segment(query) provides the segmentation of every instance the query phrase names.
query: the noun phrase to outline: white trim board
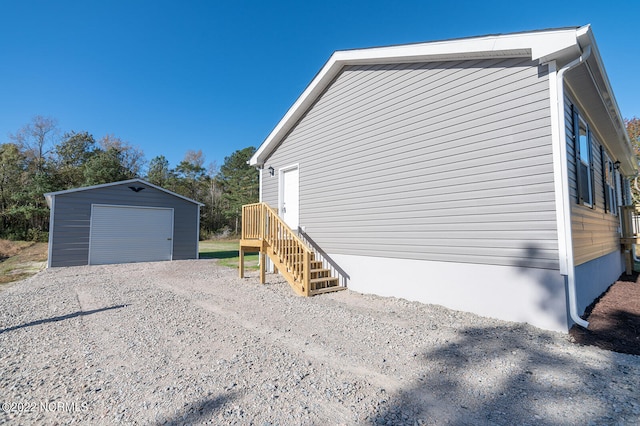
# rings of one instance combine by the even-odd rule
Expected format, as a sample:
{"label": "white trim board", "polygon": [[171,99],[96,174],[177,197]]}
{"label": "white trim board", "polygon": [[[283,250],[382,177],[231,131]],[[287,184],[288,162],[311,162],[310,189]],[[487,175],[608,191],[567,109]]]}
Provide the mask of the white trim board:
{"label": "white trim board", "polygon": [[53,245],[54,241],[53,241],[55,230],[55,198],[52,198],[50,205],[49,225],[48,244],[48,251],[47,268],[51,268],[52,266]]}

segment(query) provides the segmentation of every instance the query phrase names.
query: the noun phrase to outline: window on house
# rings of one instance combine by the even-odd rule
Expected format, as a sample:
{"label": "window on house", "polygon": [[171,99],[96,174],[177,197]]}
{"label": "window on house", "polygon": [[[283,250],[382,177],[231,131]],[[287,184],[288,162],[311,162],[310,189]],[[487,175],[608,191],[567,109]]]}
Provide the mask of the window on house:
{"label": "window on house", "polygon": [[593,203],[592,163],[591,136],[587,125],[583,118],[576,114],[577,123],[576,130],[576,134],[577,138],[576,143],[577,159],[576,163],[577,167],[578,189],[579,202],[587,206],[592,207]]}
{"label": "window on house", "polygon": [[616,173],[614,164],[608,154],[603,151],[603,175],[605,198],[605,210],[615,215],[617,214],[617,184]]}

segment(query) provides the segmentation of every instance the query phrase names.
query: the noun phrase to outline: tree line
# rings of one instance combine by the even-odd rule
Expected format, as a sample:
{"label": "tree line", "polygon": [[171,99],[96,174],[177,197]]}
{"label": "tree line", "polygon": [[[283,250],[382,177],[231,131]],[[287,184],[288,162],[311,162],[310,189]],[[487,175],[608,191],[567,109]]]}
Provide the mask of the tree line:
{"label": "tree line", "polygon": [[238,233],[240,224],[241,205],[258,201],[258,171],[246,163],[255,151],[255,147],[248,147],[234,152],[224,160],[224,164],[218,168],[215,163],[207,165],[205,157],[201,150],[189,150],[179,164],[172,168],[164,155],[157,156],[147,163],[143,151],[113,135],[107,135],[97,140],[87,131],[69,131],[61,135],[56,120],[49,117],[37,116],[15,133],[8,136],[8,142],[0,144],[0,239],[46,241],[49,227],[49,210],[43,195],[45,193],[136,178],[141,178],[151,183],[204,204],[201,210],[201,237],[205,238],[218,234]]}
{"label": "tree line", "polygon": [[[206,165],[202,151],[187,151],[182,161],[172,168],[164,156],[157,156],[147,163],[143,151],[113,135],[107,135],[97,140],[89,132],[66,132],[60,137],[56,120],[49,117],[37,116],[14,134],[9,135],[9,141],[0,145],[0,237],[5,239],[46,241],[49,223],[49,212],[43,194],[73,188],[107,183],[140,177],[151,183],[205,204],[201,209],[201,236],[205,238],[221,233],[226,234],[239,232],[242,205],[258,201],[258,171],[246,163],[256,150],[253,146],[233,152],[219,169],[215,164]],[[624,121],[637,158],[640,158],[640,118],[635,117]],[[636,205],[640,204],[640,178],[634,177],[632,188],[633,201]]]}

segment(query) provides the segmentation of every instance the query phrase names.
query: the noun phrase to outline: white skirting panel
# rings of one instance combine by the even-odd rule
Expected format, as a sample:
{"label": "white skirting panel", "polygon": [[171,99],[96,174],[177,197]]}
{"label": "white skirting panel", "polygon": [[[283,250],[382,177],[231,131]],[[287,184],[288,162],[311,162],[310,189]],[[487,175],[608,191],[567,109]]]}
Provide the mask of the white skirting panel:
{"label": "white skirting panel", "polygon": [[357,292],[396,297],[418,302],[441,305],[452,309],[470,312],[483,316],[518,322],[525,322],[544,329],[567,332],[568,328],[567,303],[565,279],[558,271],[531,268],[385,258],[329,254],[350,276],[348,288]]}

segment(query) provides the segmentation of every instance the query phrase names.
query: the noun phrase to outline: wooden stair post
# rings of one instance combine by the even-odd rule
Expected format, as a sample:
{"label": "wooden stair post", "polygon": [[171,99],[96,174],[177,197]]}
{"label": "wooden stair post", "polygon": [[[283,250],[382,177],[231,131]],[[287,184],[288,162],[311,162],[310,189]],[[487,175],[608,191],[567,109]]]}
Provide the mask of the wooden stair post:
{"label": "wooden stair post", "polygon": [[265,253],[264,251],[260,251],[259,257],[260,277],[260,282],[261,284],[265,284],[266,280],[265,273],[266,275],[266,258]]}
{"label": "wooden stair post", "polygon": [[306,249],[303,254],[303,283],[302,288],[304,296],[308,297],[310,293],[310,252]]}

